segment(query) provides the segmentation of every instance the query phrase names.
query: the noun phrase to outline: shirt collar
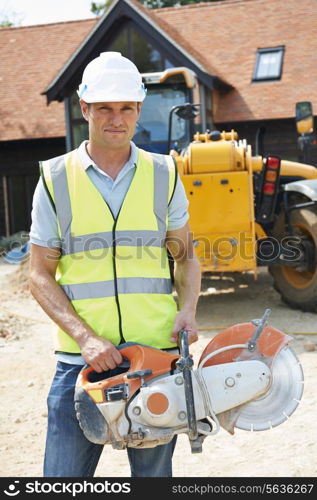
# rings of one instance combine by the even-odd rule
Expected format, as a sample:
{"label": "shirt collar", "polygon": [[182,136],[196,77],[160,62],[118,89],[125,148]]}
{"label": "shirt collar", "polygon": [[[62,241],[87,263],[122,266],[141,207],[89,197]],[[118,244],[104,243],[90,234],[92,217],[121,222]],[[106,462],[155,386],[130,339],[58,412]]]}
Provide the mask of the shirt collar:
{"label": "shirt collar", "polygon": [[[102,171],[89,155],[86,148],[88,141],[83,141],[78,148],[78,152],[79,158],[85,170],[86,170],[90,167],[97,169],[106,175],[106,173]],[[136,166],[137,162],[138,154],[138,149],[135,144],[131,141],[130,143],[131,147],[131,152],[130,157],[124,166],[122,170],[127,171]]]}

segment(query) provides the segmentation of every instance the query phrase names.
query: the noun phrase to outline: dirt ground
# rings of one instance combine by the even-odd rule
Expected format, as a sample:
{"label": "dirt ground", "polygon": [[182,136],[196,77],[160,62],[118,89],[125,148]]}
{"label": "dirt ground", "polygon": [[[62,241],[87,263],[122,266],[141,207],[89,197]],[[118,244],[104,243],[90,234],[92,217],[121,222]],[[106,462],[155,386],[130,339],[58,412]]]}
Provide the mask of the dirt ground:
{"label": "dirt ground", "polygon": [[[204,347],[217,332],[227,326],[261,317],[267,307],[272,309],[269,324],[293,336],[292,346],[302,365],[305,378],[304,393],[299,406],[288,421],[270,430],[259,432],[248,432],[236,429],[233,436],[221,428],[218,434],[205,438],[202,454],[191,454],[188,438],[184,435],[179,436],[174,457],[174,477],[317,477],[317,424],[316,411],[317,393],[316,389],[317,371],[317,318],[315,314],[290,309],[282,303],[278,294],[273,290],[270,276],[263,268],[256,282],[251,274],[224,276],[213,276],[204,278],[198,310],[199,341],[190,348],[196,362]],[[0,267],[0,355],[2,370],[0,384],[1,403],[0,424],[0,460],[2,477],[41,477],[47,412],[46,407],[46,398],[54,370],[55,362],[50,333],[50,321],[27,291],[24,268],[1,262]],[[130,472],[125,451],[114,450],[106,445],[96,472],[98,477],[128,477]]]}

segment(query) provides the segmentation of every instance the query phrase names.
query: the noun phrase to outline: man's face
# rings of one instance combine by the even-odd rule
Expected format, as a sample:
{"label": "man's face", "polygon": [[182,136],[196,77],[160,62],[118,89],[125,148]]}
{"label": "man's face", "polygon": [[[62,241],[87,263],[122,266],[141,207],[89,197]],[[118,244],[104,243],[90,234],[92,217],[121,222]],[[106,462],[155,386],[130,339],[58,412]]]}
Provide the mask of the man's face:
{"label": "man's face", "polygon": [[141,103],[133,102],[105,102],[88,104],[82,100],[79,100],[84,118],[88,121],[89,127],[89,138],[93,143],[113,149],[119,149],[129,144],[134,134],[136,123],[139,117],[141,107]]}

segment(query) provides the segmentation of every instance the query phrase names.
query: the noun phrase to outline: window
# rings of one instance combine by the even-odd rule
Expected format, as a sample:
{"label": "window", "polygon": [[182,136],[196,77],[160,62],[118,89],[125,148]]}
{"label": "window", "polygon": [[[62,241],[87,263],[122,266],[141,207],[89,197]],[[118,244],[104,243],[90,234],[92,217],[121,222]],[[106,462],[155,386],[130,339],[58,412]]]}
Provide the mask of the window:
{"label": "window", "polygon": [[280,46],[281,47],[258,49],[257,54],[254,74],[253,77],[253,81],[276,80],[281,79],[282,69],[282,64],[284,52],[284,47]]}
{"label": "window", "polygon": [[72,131],[71,136],[71,141],[72,147],[78,147],[82,141],[88,139],[88,125],[87,121],[83,118],[76,90],[70,97],[69,102],[65,105],[69,106],[69,111],[71,118],[71,127]]}
{"label": "window", "polygon": [[130,22],[127,22],[121,29],[114,40],[106,47],[106,50],[111,50],[121,52],[126,57],[132,60],[136,65],[141,73],[161,71],[172,64],[167,58],[165,53],[162,53],[158,50],[136,30]]}

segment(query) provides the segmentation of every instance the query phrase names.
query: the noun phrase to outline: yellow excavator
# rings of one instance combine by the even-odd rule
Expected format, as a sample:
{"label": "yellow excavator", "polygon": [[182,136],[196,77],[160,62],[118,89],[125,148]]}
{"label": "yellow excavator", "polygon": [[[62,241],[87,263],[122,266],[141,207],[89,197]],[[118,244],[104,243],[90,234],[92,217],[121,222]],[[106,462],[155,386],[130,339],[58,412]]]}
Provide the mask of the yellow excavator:
{"label": "yellow excavator", "polygon": [[[274,286],[286,303],[292,307],[311,312],[317,311],[317,168],[312,165],[284,160],[275,155],[261,156],[252,154],[251,146],[234,131],[206,130],[202,132],[193,130],[193,124],[198,114],[206,111],[201,104],[194,104],[195,88],[197,81],[193,72],[184,68],[173,68],[164,72],[143,75],[148,92],[141,118],[134,140],[141,147],[157,152],[168,152],[174,158],[189,201],[190,226],[193,234],[195,249],[203,272],[253,272],[256,277],[259,266],[267,266],[273,278]],[[296,125],[303,144],[313,132],[313,115],[310,103],[304,102],[296,106]],[[162,113],[153,118],[153,106]]]}

